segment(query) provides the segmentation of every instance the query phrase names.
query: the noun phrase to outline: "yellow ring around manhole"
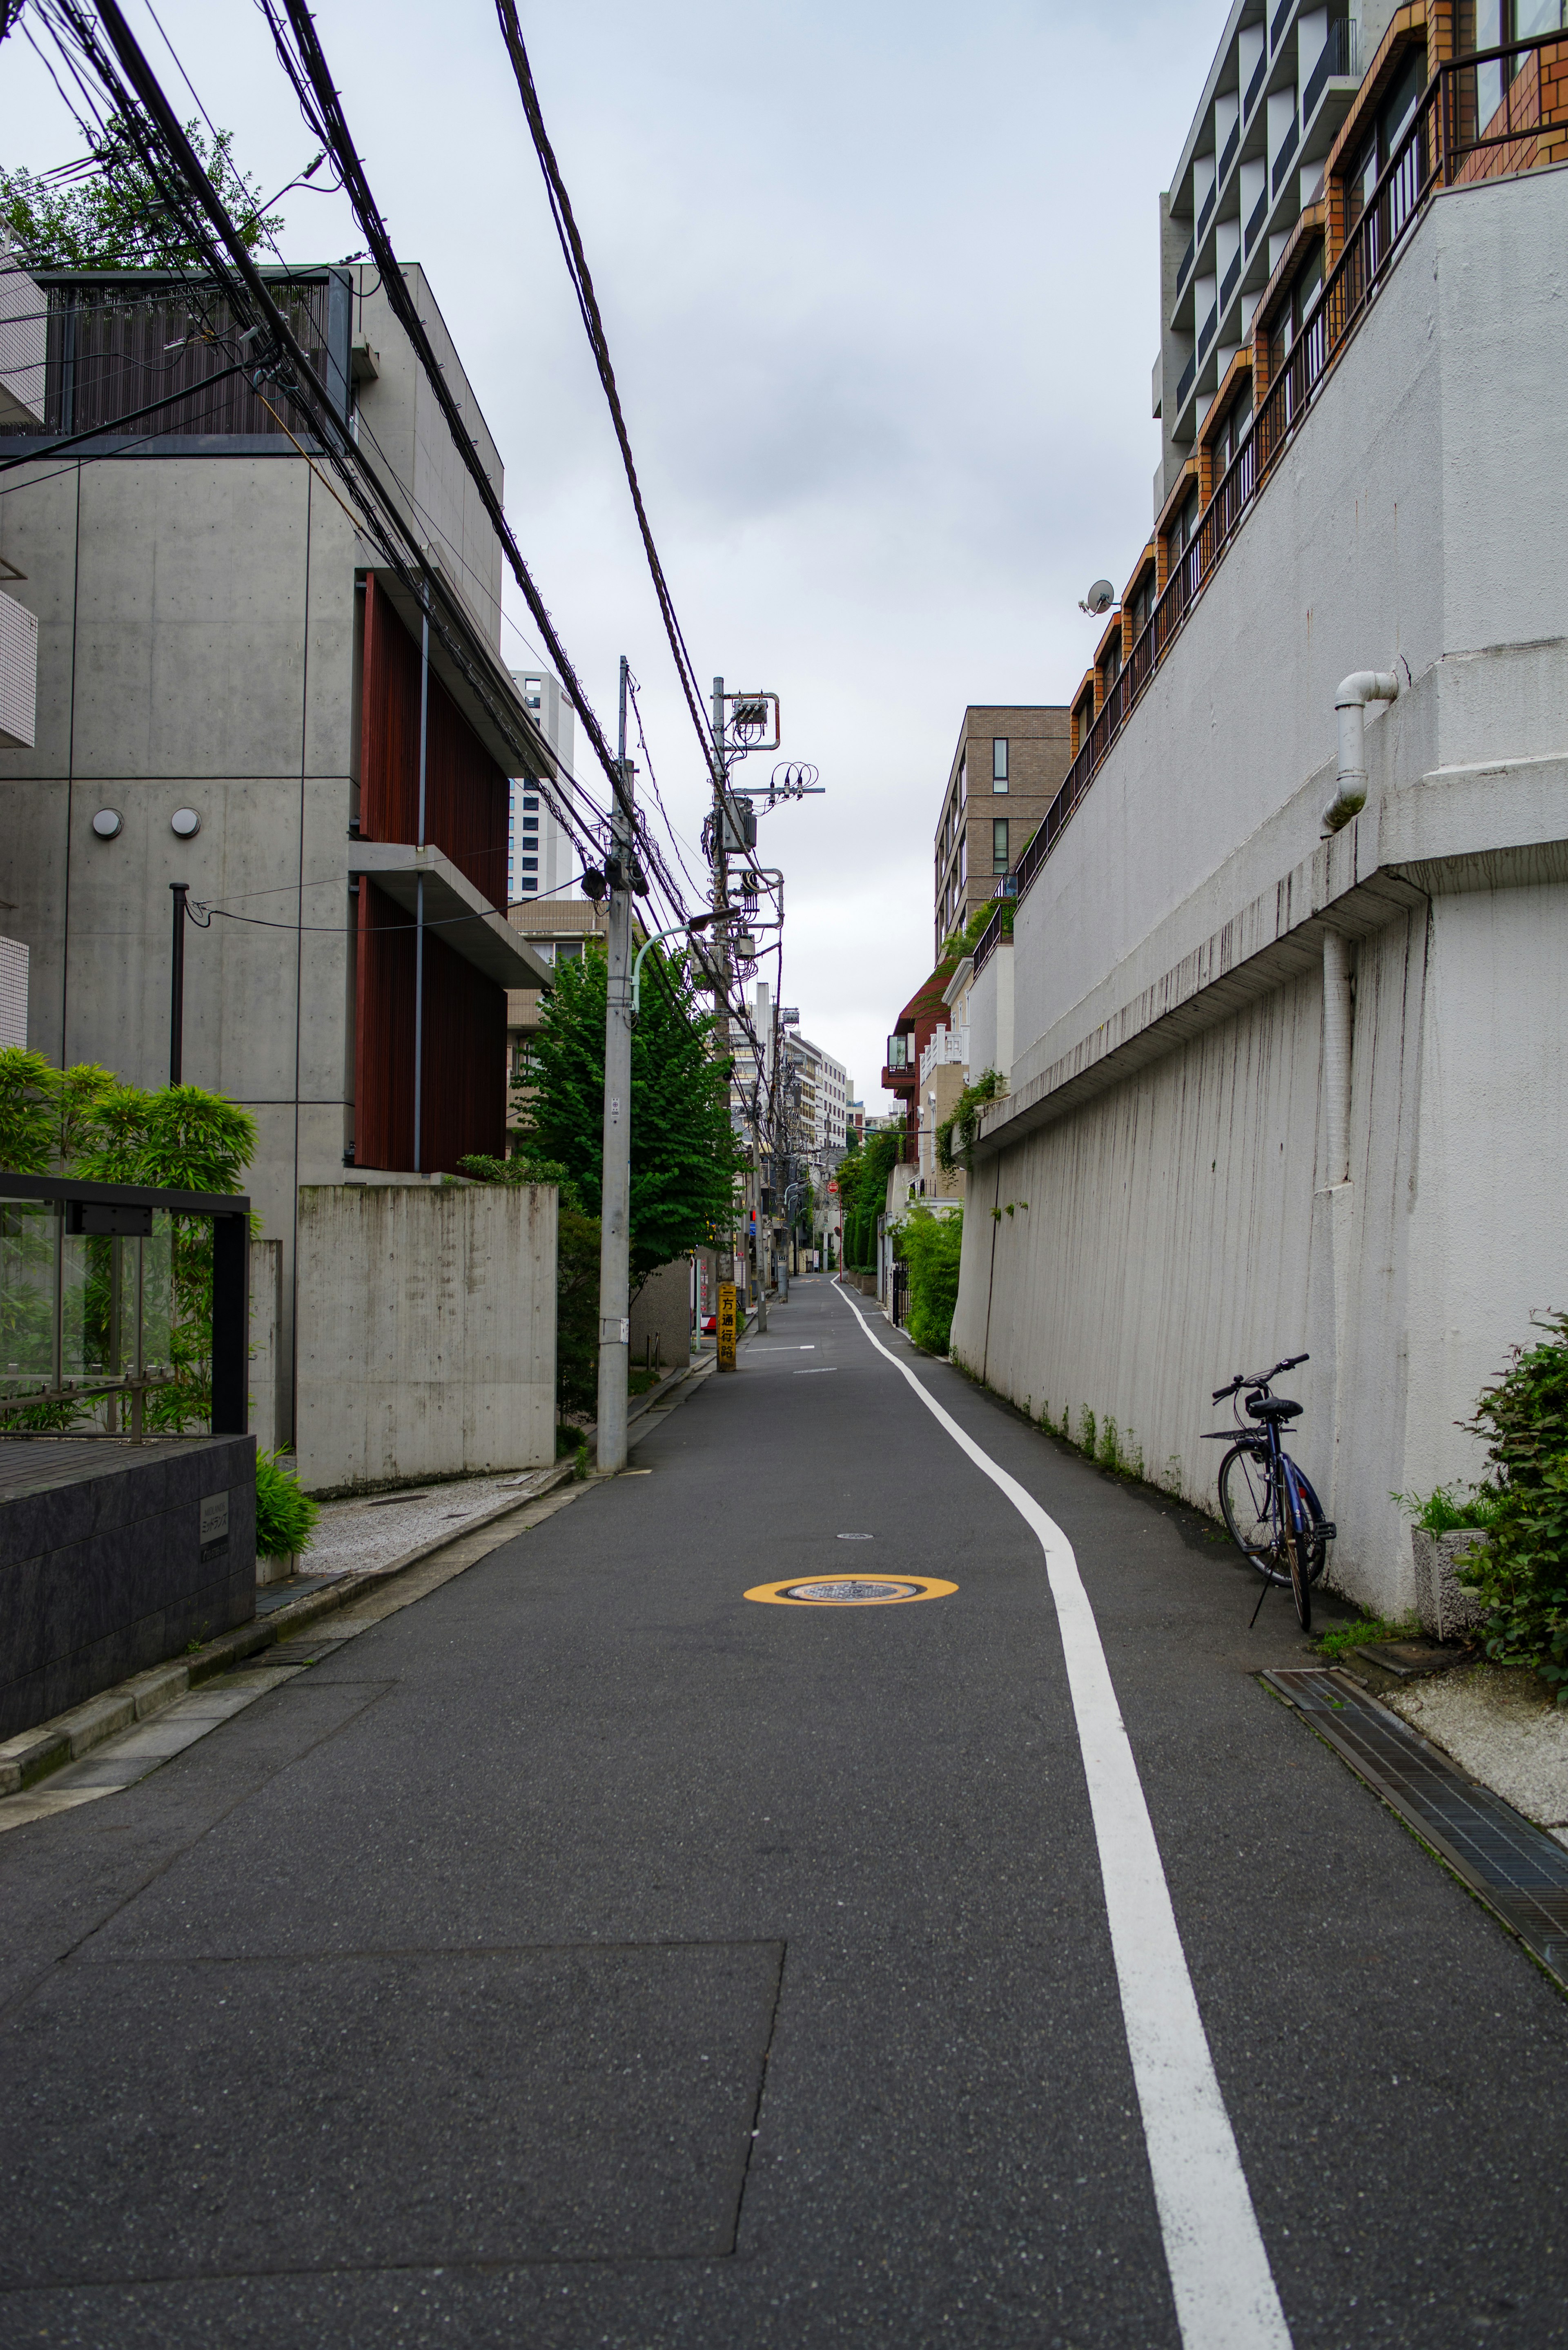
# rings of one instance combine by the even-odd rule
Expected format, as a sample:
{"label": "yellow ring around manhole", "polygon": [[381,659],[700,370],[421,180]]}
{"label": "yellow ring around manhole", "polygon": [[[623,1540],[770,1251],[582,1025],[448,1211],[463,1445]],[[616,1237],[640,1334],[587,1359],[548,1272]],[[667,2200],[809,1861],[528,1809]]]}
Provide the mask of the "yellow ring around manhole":
{"label": "yellow ring around manhole", "polygon": [[959,1588],[955,1583],[926,1576],[868,1575],[797,1577],[752,1587],[743,1596],[752,1602],[806,1607],[877,1607],[905,1604],[950,1596]]}

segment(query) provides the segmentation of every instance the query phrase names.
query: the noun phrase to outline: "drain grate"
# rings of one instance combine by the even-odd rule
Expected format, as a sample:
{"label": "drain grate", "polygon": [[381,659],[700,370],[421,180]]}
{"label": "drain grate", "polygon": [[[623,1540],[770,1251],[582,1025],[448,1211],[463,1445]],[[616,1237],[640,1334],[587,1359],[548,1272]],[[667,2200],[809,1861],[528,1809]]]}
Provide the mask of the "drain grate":
{"label": "drain grate", "polygon": [[1469,1780],[1448,1758],[1345,1674],[1321,1669],[1282,1669],[1263,1673],[1262,1679],[1300,1711],[1308,1722],[1458,1874],[1568,1989],[1568,1851],[1494,1793]]}
{"label": "drain grate", "polygon": [[244,1660],[246,1668],[265,1669],[281,1667],[303,1666],[322,1660],[344,1644],[343,1639],[335,1638],[314,1642],[304,1638],[276,1644],[257,1652]]}

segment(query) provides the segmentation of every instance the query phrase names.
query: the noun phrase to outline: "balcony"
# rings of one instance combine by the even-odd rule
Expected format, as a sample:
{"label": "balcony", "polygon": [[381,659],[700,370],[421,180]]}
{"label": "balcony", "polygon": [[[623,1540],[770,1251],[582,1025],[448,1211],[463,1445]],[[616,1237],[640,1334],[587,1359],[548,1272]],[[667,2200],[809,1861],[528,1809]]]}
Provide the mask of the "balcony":
{"label": "balcony", "polygon": [[1205,356],[1213,338],[1218,321],[1219,312],[1217,306],[1210,309],[1199,333],[1196,356],[1200,359]]}
{"label": "balcony", "polygon": [[1216,180],[1216,187],[1222,185],[1226,179],[1237,151],[1240,136],[1241,124],[1239,117],[1237,122],[1233,124],[1226,141],[1221,156]]}
{"label": "balcony", "polygon": [[881,1073],[881,1085],[887,1090],[908,1094],[913,1093],[918,1081],[917,1071],[913,1059],[913,1036],[901,1032],[889,1036],[887,1041],[887,1058]]}
{"label": "balcony", "polygon": [[1277,197],[1297,148],[1300,130],[1299,118],[1293,118],[1272,165],[1271,182],[1272,192]]}
{"label": "balcony", "polygon": [[1249,255],[1254,251],[1265,223],[1268,206],[1268,190],[1262,191],[1246,228],[1245,238],[1245,249]]}
{"label": "balcony", "polygon": [[1307,79],[1301,106],[1301,120],[1304,130],[1310,128],[1331,78],[1351,78],[1356,75],[1356,25],[1352,19],[1339,18],[1329,24],[1327,39]]}
{"label": "balcony", "polygon": [[1177,273],[1176,290],[1179,296],[1193,264],[1196,251],[1196,235],[1189,239]]}
{"label": "balcony", "polygon": [[1277,53],[1294,4],[1294,0],[1281,0],[1281,4],[1273,17],[1271,28],[1270,42],[1271,54]]}
{"label": "balcony", "polygon": [[1208,192],[1201,206],[1195,234],[1196,242],[1201,243],[1213,212],[1217,199],[1219,182],[1217,178]]}
{"label": "balcony", "polygon": [[1176,407],[1179,415],[1185,403],[1195,378],[1199,357],[1196,348],[1189,358],[1179,380]]}
{"label": "balcony", "polygon": [[1239,280],[1241,265],[1241,252],[1239,246],[1228,267],[1221,287],[1218,308],[1221,314],[1226,309]]}
{"label": "balcony", "polygon": [[1268,53],[1266,47],[1260,55],[1247,88],[1243,111],[1245,117],[1251,117],[1266,78],[1268,65]]}

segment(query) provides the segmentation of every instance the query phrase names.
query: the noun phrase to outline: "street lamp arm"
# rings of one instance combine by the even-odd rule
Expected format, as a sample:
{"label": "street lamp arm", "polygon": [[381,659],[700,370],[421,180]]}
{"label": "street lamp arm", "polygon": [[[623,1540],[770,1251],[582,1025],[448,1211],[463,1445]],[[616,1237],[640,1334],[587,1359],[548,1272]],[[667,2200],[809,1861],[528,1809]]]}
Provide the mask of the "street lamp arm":
{"label": "street lamp arm", "polygon": [[675,935],[687,933],[698,926],[683,921],[649,937],[638,952],[633,962],[631,1000],[631,1016],[634,1021],[639,1017],[640,999],[640,975],[643,962],[652,947]]}

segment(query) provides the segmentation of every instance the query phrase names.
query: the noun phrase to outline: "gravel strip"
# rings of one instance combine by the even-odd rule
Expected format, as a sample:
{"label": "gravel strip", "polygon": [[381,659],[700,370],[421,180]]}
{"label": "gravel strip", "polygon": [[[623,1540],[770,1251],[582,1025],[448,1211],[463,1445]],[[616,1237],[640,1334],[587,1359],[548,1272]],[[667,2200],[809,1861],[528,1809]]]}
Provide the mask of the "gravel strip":
{"label": "gravel strip", "polygon": [[1384,1700],[1470,1774],[1568,1846],[1568,1708],[1556,1707],[1534,1674],[1482,1664],[1391,1694]]}

